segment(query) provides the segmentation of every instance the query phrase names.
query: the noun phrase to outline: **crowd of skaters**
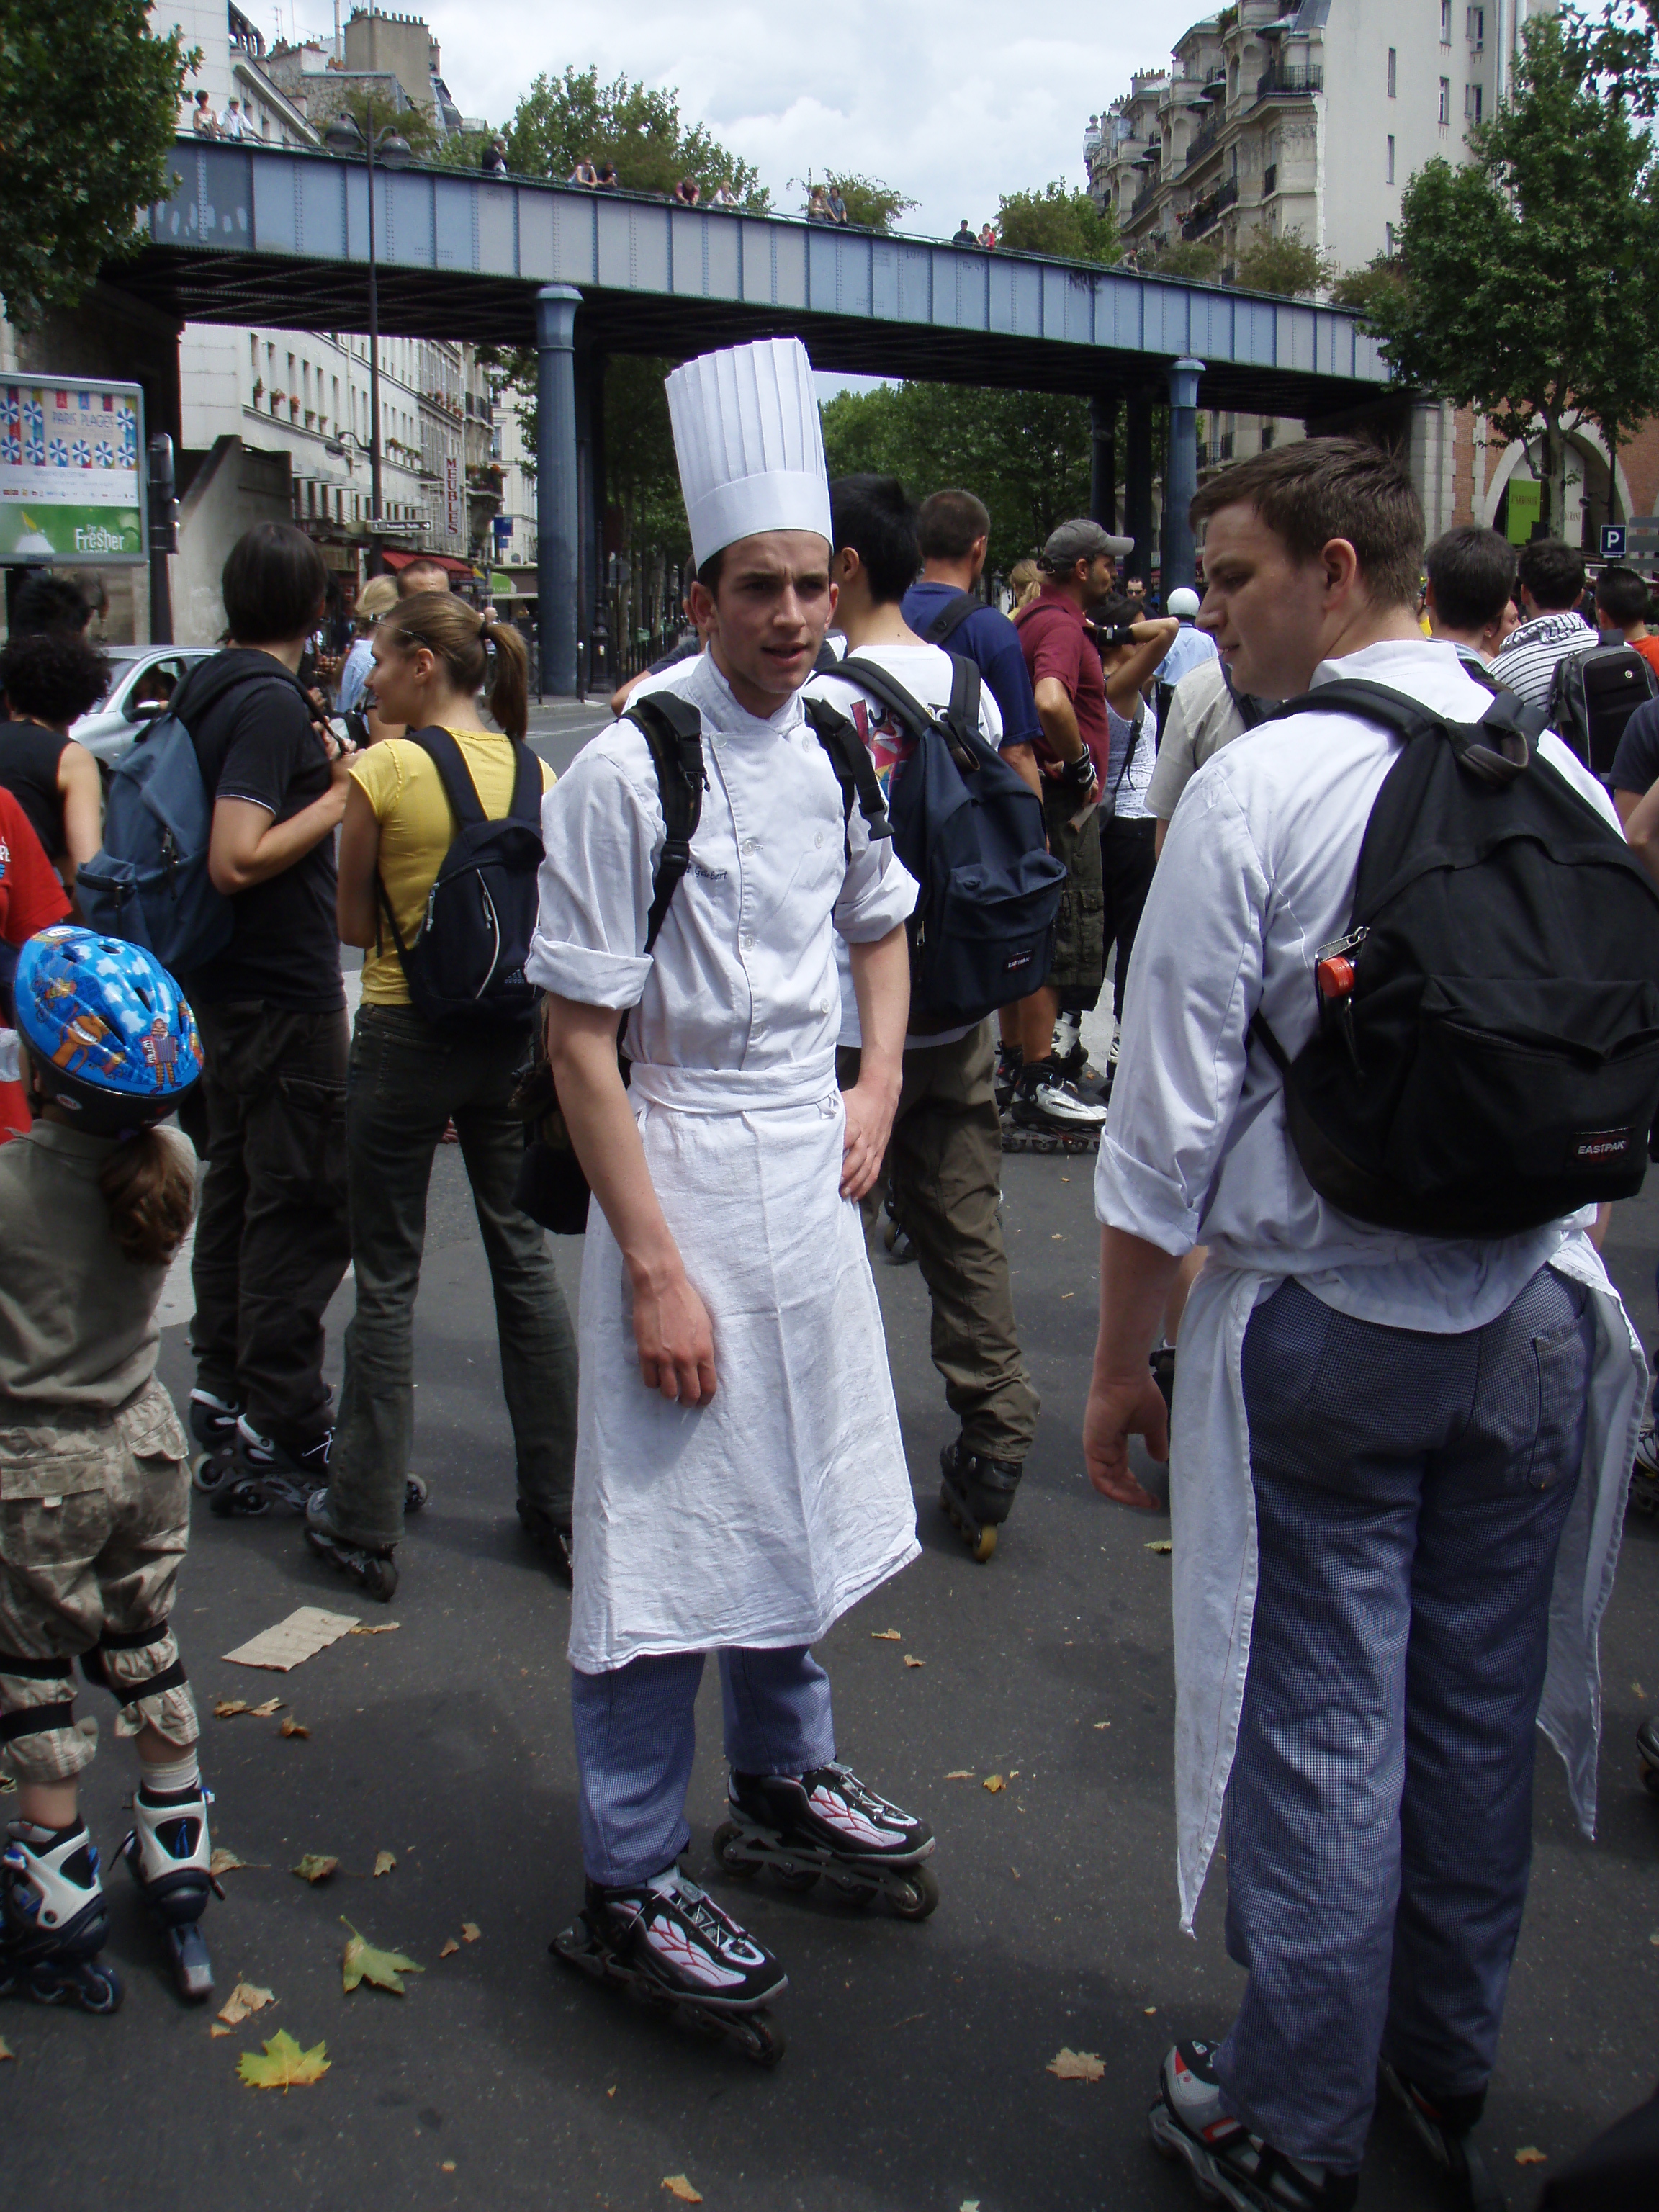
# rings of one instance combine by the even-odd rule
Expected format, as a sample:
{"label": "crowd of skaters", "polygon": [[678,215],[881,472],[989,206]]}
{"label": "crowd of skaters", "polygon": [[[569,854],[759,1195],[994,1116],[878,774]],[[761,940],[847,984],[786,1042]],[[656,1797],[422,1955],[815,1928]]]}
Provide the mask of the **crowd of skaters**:
{"label": "crowd of skaters", "polygon": [[[927,1279],[934,1359],[961,1432],[943,1455],[950,1516],[984,1559],[1008,1519],[1040,1413],[1020,1349],[999,1208],[1002,1113],[1060,1143],[1098,1140],[1101,1321],[1083,1439],[1096,1488],[1118,1504],[1153,1504],[1127,1441],[1169,1455],[1176,1525],[1178,1887],[1189,1926],[1226,1804],[1230,1946],[1248,1981],[1219,2042],[1186,2041],[1162,2069],[1152,2126],[1205,2192],[1240,2206],[1345,2208],[1354,2200],[1380,2075],[1466,2202],[1527,1882],[1533,1726],[1541,1698],[1584,1822],[1594,1817],[1595,1622],[1605,1605],[1632,1455],[1655,1472],[1644,1365],[1591,1228],[1575,1218],[1516,1238],[1413,1239],[1347,1220],[1313,1192],[1248,1041],[1261,1010],[1293,1046],[1314,1022],[1307,951],[1345,921],[1389,733],[1352,715],[1271,707],[1334,676],[1370,678],[1472,721],[1582,595],[1564,550],[1454,532],[1430,552],[1419,611],[1421,513],[1391,457],[1347,440],[1309,441],[1224,474],[1202,495],[1206,598],[1173,592],[1162,617],[1118,589],[1132,544],[1085,519],[1048,538],[1010,617],[982,596],[989,524],[970,491],[934,492],[918,509],[894,479],[825,479],[809,363],[792,341],[689,364],[669,380],[696,567],[695,647],[635,686],[558,783],[530,751],[523,641],[441,589],[441,571],[377,580],[360,607],[339,705],[361,727],[321,714],[298,676],[324,605],[321,562],[301,532],[262,525],[238,543],[223,574],[225,648],[173,701],[214,794],[210,869],[234,921],[223,950],[176,982],[147,957],[72,926],[74,872],[88,853],[87,799],[65,732],[90,653],[68,605],[13,630],[0,738],[0,933],[21,956],[12,983],[16,1141],[0,1147],[0,1408],[96,1504],[68,1547],[45,1489],[0,1546],[0,1749],[21,1787],[5,1866],[7,1972],[112,2009],[76,1784],[96,1729],[74,1716],[66,1661],[90,1650],[137,1744],[143,1785],[128,1847],[183,1964],[207,1898],[196,1716],[167,1621],[187,1534],[187,1443],[158,1385],[154,1310],[195,1202],[182,1141],[161,1125],[193,1091],[206,1170],[195,1236],[191,1430],[248,1511],[297,1504],[319,1555],[386,1595],[407,1514],[425,1501],[410,1472],[414,1304],[437,1146],[453,1127],[489,1258],[526,1539],[572,1588],[569,1634],[586,1895],[561,1946],[574,1965],[659,1993],[774,2058],[783,1967],[684,1867],[697,1680],[718,1654],[731,1774],[718,1856],[878,1890],[918,1917],[939,1901],[927,1826],[859,1778],[812,1646],[917,1553],[914,1505],[866,1249],[883,1197]],[[904,924],[916,898],[882,809],[977,670],[977,725],[1065,872],[1048,972],[990,1018],[917,1029]],[[454,835],[456,763],[486,817],[540,802],[539,910],[526,969],[543,1012],[482,1047],[425,1018],[403,958]],[[514,1102],[538,1048],[590,1190],[579,1343],[541,1231],[518,1206],[526,1124]],[[1555,738],[1539,748],[1634,851],[1659,845],[1659,712],[1634,726],[1616,808]],[[655,732],[700,745],[699,811],[666,902],[668,805]],[[355,1266],[337,1409],[322,1376],[325,1307]],[[1097,1073],[1080,1025],[1115,945],[1112,1048]],[[1590,1633],[1546,1655],[1553,1587],[1571,1577]],[[82,1916],[79,1950],[39,1941],[29,1900]],[[362,1004],[349,1026],[339,947],[365,951]],[[1632,598],[1607,586],[1604,629],[1643,628]]]}

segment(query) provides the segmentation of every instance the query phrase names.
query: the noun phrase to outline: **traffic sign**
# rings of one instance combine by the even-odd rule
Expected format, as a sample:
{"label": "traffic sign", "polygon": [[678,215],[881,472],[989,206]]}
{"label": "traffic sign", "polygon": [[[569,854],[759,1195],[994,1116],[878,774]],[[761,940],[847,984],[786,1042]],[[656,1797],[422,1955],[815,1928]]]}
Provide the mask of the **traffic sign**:
{"label": "traffic sign", "polygon": [[1601,556],[1605,560],[1622,560],[1626,553],[1626,526],[1609,524],[1601,526]]}

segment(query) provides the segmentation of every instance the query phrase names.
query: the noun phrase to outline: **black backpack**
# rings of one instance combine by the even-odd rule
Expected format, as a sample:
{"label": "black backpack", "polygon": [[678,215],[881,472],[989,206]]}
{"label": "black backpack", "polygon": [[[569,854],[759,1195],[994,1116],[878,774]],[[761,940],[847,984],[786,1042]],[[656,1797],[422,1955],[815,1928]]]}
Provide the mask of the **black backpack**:
{"label": "black backpack", "polygon": [[1548,724],[1594,774],[1604,778],[1610,774],[1620,739],[1633,711],[1655,694],[1652,671],[1644,657],[1629,646],[1594,647],[1564,657],[1555,665],[1547,708]]}
{"label": "black backpack", "polygon": [[412,945],[405,945],[378,870],[376,890],[399,957],[414,1007],[426,1020],[441,1027],[480,1024],[526,1025],[534,1013],[535,993],[524,971],[538,913],[538,872],[544,854],[540,827],[541,762],[526,744],[516,744],[514,786],[507,815],[492,820],[486,816],[460,749],[449,732],[435,726],[404,734],[432,758],[459,828],[430,889],[422,928]]}
{"label": "black backpack", "polygon": [[927,628],[920,634],[928,641],[945,647],[957,630],[982,604],[975,593],[960,590],[943,605]]}
{"label": "black backpack", "polygon": [[951,702],[941,714],[927,708],[879,664],[851,655],[836,672],[895,713],[915,741],[915,751],[890,779],[888,804],[895,853],[921,887],[908,928],[912,956],[911,1026],[939,1028],[978,1021],[998,1007],[1030,995],[1047,974],[1066,868],[1048,853],[1042,802],[983,737],[979,726],[980,672],[975,662],[954,655]]}
{"label": "black backpack", "polygon": [[1348,933],[1316,955],[1320,1026],[1292,1062],[1259,1012],[1251,1026],[1284,1076],[1288,1131],[1310,1182],[1326,1200],[1360,1221],[1419,1236],[1500,1238],[1540,1225],[1587,1204],[1630,1196],[1640,1188],[1659,1101],[1659,894],[1617,831],[1533,750],[1543,712],[1501,693],[1476,724],[1459,724],[1381,684],[1338,680],[1285,704],[1279,713],[1346,711],[1382,725],[1406,740],[1377,793],[1364,836]]}

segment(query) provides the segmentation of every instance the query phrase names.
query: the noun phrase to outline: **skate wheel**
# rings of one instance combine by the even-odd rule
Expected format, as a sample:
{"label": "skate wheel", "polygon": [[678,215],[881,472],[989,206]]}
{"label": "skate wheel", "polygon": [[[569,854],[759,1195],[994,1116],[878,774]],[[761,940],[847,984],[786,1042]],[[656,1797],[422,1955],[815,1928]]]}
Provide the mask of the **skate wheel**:
{"label": "skate wheel", "polygon": [[383,1602],[388,1602],[394,1595],[398,1582],[398,1572],[393,1561],[389,1559],[371,1558],[365,1560],[360,1571],[361,1584],[367,1594]]}
{"label": "skate wheel", "polygon": [[260,1517],[270,1512],[270,1504],[252,1482],[244,1480],[225,1480],[210,1493],[210,1509],[221,1518],[246,1518]]}
{"label": "skate wheel", "polygon": [[986,1525],[980,1529],[976,1541],[971,1543],[971,1555],[977,1563],[988,1564],[996,1551],[998,1541],[998,1530],[994,1525]]}
{"label": "skate wheel", "polygon": [[1641,1779],[1644,1788],[1655,1797],[1659,1797],[1659,1770],[1644,1763],[1641,1766]]}
{"label": "skate wheel", "polygon": [[769,2070],[776,2067],[784,2055],[787,2044],[782,2029],[766,2010],[757,2010],[751,2014],[733,2015],[726,2031],[729,2038],[744,2056]]}
{"label": "skate wheel", "polygon": [[906,1872],[902,1887],[890,1887],[884,1893],[894,1914],[905,1920],[919,1921],[928,1917],[937,1908],[941,1898],[938,1878],[931,1868],[922,1863]]}
{"label": "skate wheel", "polygon": [[817,1884],[821,1878],[821,1869],[799,1867],[790,1863],[775,1863],[771,1870],[780,1885],[791,1893],[801,1894],[809,1891]]}
{"label": "skate wheel", "polygon": [[423,1479],[412,1474],[406,1477],[404,1499],[405,1515],[419,1512],[429,1500],[429,1487]]}
{"label": "skate wheel", "polygon": [[234,1467],[234,1455],[228,1448],[214,1451],[201,1451],[192,1456],[191,1465],[192,1487],[199,1493],[209,1496],[216,1494],[232,1474]]}
{"label": "skate wheel", "polygon": [[711,1840],[712,1850],[722,1871],[734,1879],[752,1881],[760,1873],[760,1861],[746,1854],[744,1845],[742,1832],[735,1823],[726,1822],[716,1830]]}
{"label": "skate wheel", "polygon": [[831,1869],[827,1871],[827,1878],[832,1887],[851,1904],[860,1909],[867,1908],[878,1893],[878,1884],[872,1876]]}

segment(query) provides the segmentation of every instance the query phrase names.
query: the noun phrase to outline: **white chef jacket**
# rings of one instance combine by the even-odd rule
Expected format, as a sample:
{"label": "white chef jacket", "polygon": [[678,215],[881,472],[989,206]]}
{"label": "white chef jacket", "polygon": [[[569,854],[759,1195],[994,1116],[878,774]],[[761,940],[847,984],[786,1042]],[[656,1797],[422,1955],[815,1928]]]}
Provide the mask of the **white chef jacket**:
{"label": "white chef jacket", "polygon": [[580,1003],[626,1009],[630,1097],[659,1200],[714,1326],[718,1391],[707,1405],[687,1408],[643,1388],[633,1336],[631,1287],[607,1223],[592,1209],[582,1274],[571,1663],[601,1673],[640,1656],[737,1645],[773,1648],[816,1641],[836,1617],[915,1555],[915,1513],[859,1209],[839,1197],[843,1113],[833,1067],[840,1010],[833,936],[875,942],[908,915],[915,888],[884,841],[872,845],[857,807],[844,823],[842,790],[796,696],[769,720],[746,713],[706,653],[659,679],[700,710],[708,781],[690,860],[650,958],[642,951],[654,865],[666,834],[654,772],[643,736],[625,720],[597,736],[544,800],[540,912],[526,973],[540,987]]}
{"label": "white chef jacket", "polygon": [[[1592,1832],[1599,1718],[1596,1629],[1610,1590],[1645,1372],[1639,1344],[1582,1224],[1587,1214],[1504,1240],[1424,1239],[1362,1224],[1328,1205],[1309,1184],[1286,1131],[1282,1081],[1265,1051],[1246,1049],[1246,1029],[1259,1006],[1292,1059],[1316,1025],[1316,951],[1348,928],[1361,843],[1374,799],[1401,742],[1381,727],[1346,715],[1309,713],[1260,728],[1201,767],[1176,808],[1144,913],[1128,977],[1119,1066],[1094,1182],[1098,1218],[1178,1255],[1202,1240],[1210,1252],[1182,1319],[1172,1433],[1178,1868],[1183,1926],[1189,1928],[1217,1836],[1242,1705],[1257,1572],[1254,1498],[1240,1366],[1244,1330],[1255,1302],[1291,1275],[1334,1309],[1386,1326],[1443,1334],[1479,1328],[1500,1315],[1543,1264],[1589,1287],[1597,1340],[1582,1481],[1558,1555],[1548,1671],[1540,1721],[1564,1757],[1581,1824]],[[1448,643],[1401,640],[1320,665],[1313,682],[1364,678],[1464,720],[1476,720],[1491,702]],[[1547,735],[1539,753],[1612,822],[1605,794],[1558,739]]]}

